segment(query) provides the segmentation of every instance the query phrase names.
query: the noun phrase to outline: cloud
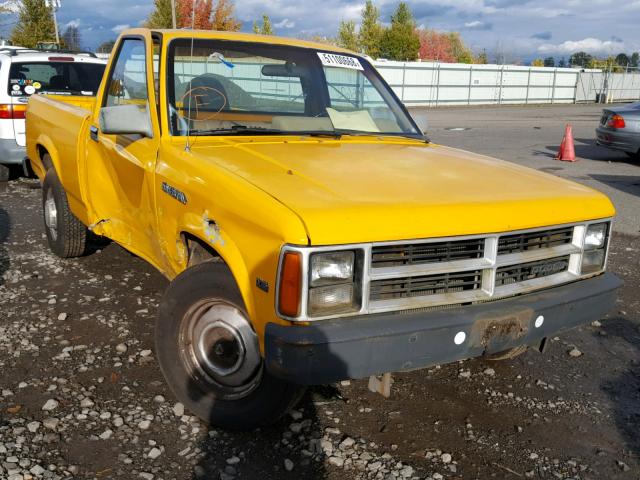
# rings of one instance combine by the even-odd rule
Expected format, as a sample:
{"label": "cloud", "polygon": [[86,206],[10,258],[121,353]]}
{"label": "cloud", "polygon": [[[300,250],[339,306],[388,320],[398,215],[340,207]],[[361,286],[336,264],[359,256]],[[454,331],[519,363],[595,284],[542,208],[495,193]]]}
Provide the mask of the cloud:
{"label": "cloud", "polygon": [[552,33],[548,31],[546,31],[542,32],[535,33],[530,37],[532,38],[542,40],[550,40],[552,37]]}
{"label": "cloud", "polygon": [[608,54],[625,50],[625,45],[622,41],[608,40],[604,41],[593,37],[589,37],[581,40],[573,41],[566,41],[559,44],[543,44],[538,47],[538,52],[546,54],[569,54],[581,51],[596,54]]}
{"label": "cloud", "polygon": [[473,20],[475,21],[466,22],[464,25],[465,28],[469,30],[482,30],[487,31],[492,30],[493,26],[492,23],[482,21],[478,20]]}
{"label": "cloud", "polygon": [[119,33],[122,31],[130,28],[130,24],[121,24],[114,26],[111,30],[112,32],[120,34]]}
{"label": "cloud", "polygon": [[64,24],[64,28],[74,27],[75,28],[79,28],[82,21],[78,18],[71,20]]}
{"label": "cloud", "polygon": [[295,21],[290,20],[287,18],[285,18],[279,22],[275,23],[274,26],[276,28],[280,28],[289,29],[294,28],[296,24]]}

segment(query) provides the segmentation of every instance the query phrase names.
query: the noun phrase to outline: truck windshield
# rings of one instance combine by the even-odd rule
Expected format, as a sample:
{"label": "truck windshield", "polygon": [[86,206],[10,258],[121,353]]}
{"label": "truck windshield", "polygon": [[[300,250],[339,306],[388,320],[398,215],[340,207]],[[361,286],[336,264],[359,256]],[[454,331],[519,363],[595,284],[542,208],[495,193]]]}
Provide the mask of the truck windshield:
{"label": "truck windshield", "polygon": [[323,134],[365,134],[407,136],[422,138],[421,132],[373,67],[364,59],[353,55],[328,52],[305,48],[219,40],[194,40],[193,51],[190,39],[179,39],[170,44],[168,67],[168,85],[169,111],[172,135],[210,135],[225,134],[234,135],[310,133]]}
{"label": "truck windshield", "polygon": [[81,95],[94,96],[99,88],[105,65],[97,63],[65,61],[61,62],[44,61],[42,62],[16,62],[12,63],[9,74],[8,93],[12,96],[29,96],[35,93],[47,93],[69,95]]}

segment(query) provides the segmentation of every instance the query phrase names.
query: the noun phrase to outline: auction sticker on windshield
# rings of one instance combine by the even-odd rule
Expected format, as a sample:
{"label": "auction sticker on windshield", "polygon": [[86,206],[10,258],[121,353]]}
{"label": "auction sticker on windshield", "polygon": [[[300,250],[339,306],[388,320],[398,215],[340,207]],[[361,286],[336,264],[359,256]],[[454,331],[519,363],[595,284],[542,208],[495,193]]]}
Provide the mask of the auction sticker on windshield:
{"label": "auction sticker on windshield", "polygon": [[363,70],[363,68],[359,61],[359,59],[354,57],[322,52],[317,52],[320,59],[323,65],[329,67],[335,67],[359,70]]}

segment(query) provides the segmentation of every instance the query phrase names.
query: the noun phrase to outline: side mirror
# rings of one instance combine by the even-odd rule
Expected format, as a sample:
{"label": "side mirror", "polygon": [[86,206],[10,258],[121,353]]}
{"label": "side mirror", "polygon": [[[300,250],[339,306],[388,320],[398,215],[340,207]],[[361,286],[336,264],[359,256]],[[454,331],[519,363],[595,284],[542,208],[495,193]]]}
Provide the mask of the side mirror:
{"label": "side mirror", "polygon": [[100,129],[102,133],[106,134],[127,135],[137,134],[145,137],[153,138],[153,130],[148,109],[134,104],[127,104],[115,106],[105,107],[100,109],[99,118]]}

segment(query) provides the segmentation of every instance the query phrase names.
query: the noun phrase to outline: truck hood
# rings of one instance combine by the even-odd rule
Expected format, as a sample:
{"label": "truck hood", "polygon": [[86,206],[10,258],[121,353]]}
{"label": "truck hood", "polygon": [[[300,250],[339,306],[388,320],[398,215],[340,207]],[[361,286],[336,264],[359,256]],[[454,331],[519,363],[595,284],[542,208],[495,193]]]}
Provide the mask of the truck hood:
{"label": "truck hood", "polygon": [[348,140],[260,138],[202,143],[200,138],[192,148],[193,153],[234,172],[287,206],[298,215],[304,224],[311,243],[317,245],[410,239],[499,232],[568,223],[613,216],[616,211],[607,197],[591,188],[515,164],[451,148],[409,140],[383,140],[352,137]]}

